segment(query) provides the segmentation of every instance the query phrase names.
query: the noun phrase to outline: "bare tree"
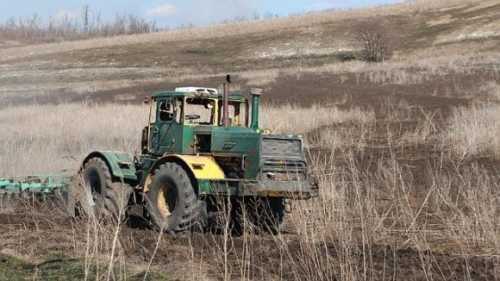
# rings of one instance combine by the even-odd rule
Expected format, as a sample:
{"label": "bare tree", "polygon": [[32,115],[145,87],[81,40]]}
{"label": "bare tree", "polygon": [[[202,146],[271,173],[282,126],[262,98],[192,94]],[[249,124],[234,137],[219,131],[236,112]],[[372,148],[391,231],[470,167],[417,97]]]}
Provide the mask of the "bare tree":
{"label": "bare tree", "polygon": [[82,15],[83,25],[84,33],[90,33],[89,26],[89,5],[84,5],[82,9]]}

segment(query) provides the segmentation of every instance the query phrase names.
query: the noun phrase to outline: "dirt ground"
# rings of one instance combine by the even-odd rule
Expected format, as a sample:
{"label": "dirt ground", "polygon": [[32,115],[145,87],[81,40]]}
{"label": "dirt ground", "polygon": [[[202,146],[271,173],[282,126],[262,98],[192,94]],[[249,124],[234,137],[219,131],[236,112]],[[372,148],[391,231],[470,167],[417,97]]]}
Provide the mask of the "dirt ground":
{"label": "dirt ground", "polygon": [[[238,280],[245,277],[251,280],[295,280],[317,278],[316,280],[343,280],[355,271],[357,276],[373,280],[497,280],[500,260],[497,256],[480,256],[457,254],[447,254],[409,248],[397,244],[385,246],[371,246],[369,252],[364,250],[362,245],[353,245],[350,253],[339,253],[341,241],[324,244],[320,243],[309,246],[315,248],[320,256],[316,257],[324,267],[311,268],[309,264],[297,264],[303,255],[304,245],[298,241],[297,233],[282,234],[282,245],[287,251],[278,250],[275,238],[267,234],[231,237],[227,254],[230,280]],[[13,261],[6,257],[16,257],[16,261],[31,280],[32,276],[39,276],[40,280],[61,280],[69,276],[75,280],[82,280],[77,276],[84,277],[85,258],[69,259],[67,255],[75,252],[81,242],[75,240],[84,239],[85,222],[66,218],[61,214],[44,214],[37,210],[36,216],[32,209],[26,213],[0,214],[0,233],[2,233],[0,260],[0,276],[9,276],[5,265],[12,266]],[[158,245],[158,232],[146,228],[128,225],[120,231],[119,240],[130,276],[130,280],[142,280],[146,266],[153,256],[151,276],[157,276],[153,280],[163,280],[164,276],[169,280],[201,279],[206,280],[224,280],[224,258],[219,250],[225,244],[223,235],[196,233],[162,237]],[[249,250],[248,272],[241,272],[242,253]],[[345,263],[347,255],[351,264],[349,270],[340,267]],[[120,269],[115,269],[115,274],[119,275]],[[16,272],[15,267],[8,269]],[[38,274],[29,275],[37,270]],[[21,271],[17,270],[17,277]]]}

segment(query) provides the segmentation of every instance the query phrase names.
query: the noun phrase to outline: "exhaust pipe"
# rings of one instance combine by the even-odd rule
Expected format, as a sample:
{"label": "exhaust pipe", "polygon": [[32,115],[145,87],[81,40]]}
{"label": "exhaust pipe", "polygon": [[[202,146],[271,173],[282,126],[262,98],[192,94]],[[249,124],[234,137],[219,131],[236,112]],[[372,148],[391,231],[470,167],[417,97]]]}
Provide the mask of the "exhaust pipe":
{"label": "exhaust pipe", "polygon": [[228,113],[229,105],[229,86],[231,82],[231,77],[232,76],[228,75],[226,77],[226,83],[223,84],[223,126],[225,127],[229,127],[229,111]]}
{"label": "exhaust pipe", "polygon": [[259,109],[261,96],[263,92],[263,90],[259,88],[254,88],[250,90],[252,107],[251,105],[251,109],[252,111],[251,118],[251,123],[250,127],[255,130],[259,129]]}

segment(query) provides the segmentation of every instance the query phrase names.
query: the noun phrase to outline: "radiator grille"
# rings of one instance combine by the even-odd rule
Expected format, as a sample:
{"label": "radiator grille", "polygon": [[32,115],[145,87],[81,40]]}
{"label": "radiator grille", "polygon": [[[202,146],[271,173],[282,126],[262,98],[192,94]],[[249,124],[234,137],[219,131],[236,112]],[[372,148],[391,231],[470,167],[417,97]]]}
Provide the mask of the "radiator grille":
{"label": "radiator grille", "polygon": [[306,165],[304,161],[290,160],[264,159],[262,169],[262,175],[266,178],[270,180],[286,181],[290,181],[305,180],[306,178],[307,169]]}
{"label": "radiator grille", "polygon": [[301,139],[273,138],[264,138],[262,142],[261,174],[265,179],[283,181],[305,180],[307,172],[307,167],[302,150]]}

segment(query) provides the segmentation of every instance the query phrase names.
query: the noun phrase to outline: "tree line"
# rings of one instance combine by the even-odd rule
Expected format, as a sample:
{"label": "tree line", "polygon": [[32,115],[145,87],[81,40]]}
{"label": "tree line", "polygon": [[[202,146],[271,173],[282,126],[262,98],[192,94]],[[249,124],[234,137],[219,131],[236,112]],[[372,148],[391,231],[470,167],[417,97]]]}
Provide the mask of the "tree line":
{"label": "tree line", "polygon": [[147,20],[133,14],[123,15],[117,14],[112,21],[104,21],[100,13],[95,11],[91,10],[89,6],[83,6],[80,15],[66,14],[62,14],[55,17],[50,17],[47,21],[37,14],[27,18],[11,18],[0,24],[0,39],[18,41],[30,43],[41,42],[51,42],[84,39],[96,37],[106,37],[120,35],[156,32],[160,30],[157,26],[156,22]]}

